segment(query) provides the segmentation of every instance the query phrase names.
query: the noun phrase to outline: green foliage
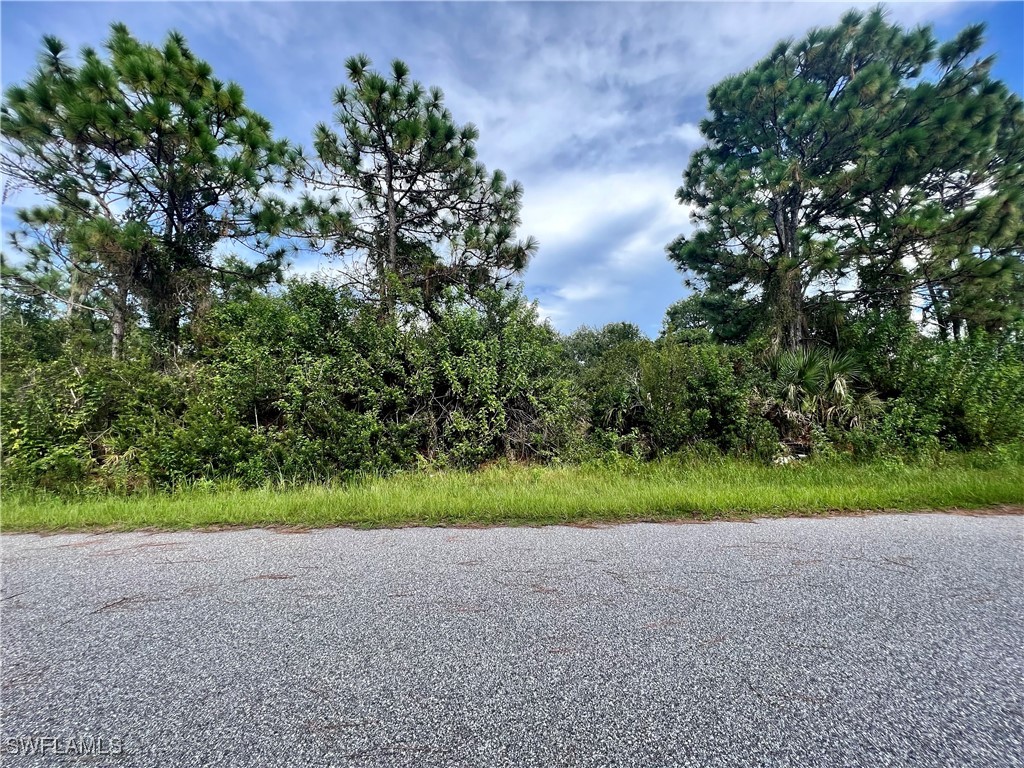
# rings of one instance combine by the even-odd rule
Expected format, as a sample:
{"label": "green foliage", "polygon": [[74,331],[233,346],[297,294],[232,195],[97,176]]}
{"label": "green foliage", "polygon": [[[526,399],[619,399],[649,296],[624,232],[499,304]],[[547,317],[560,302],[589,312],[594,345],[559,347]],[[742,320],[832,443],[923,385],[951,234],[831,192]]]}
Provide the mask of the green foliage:
{"label": "green foliage", "polygon": [[516,240],[523,190],[519,182],[509,182],[501,170],[489,174],[476,157],[477,127],[455,123],[439,88],[427,88],[410,79],[407,65],[396,59],[387,75],[372,70],[366,56],[354,56],[346,62],[349,84],[338,87],[334,95],[336,131],[322,123],[314,128],[313,144],[316,155],[305,175],[314,195],[306,195],[298,209],[313,239],[324,242],[341,261],[346,286],[378,306],[383,314],[393,313],[399,304],[411,304],[435,320],[443,310],[437,306],[454,290],[460,299],[511,283],[537,249],[534,239]]}
{"label": "green foliage", "polygon": [[568,359],[574,365],[585,369],[597,363],[609,352],[620,345],[639,342],[645,337],[635,324],[621,322],[608,324],[600,329],[595,329],[584,326],[578,329],[563,339],[562,344]]}
{"label": "green foliage", "polygon": [[162,48],[140,42],[121,24],[113,24],[104,56],[90,46],[83,49],[77,63],[70,62],[64,44],[52,37],[45,38],[39,68],[29,80],[7,89],[0,115],[3,138],[3,175],[43,197],[45,205],[18,211],[19,226],[11,242],[26,258],[20,266],[4,265],[4,287],[29,296],[45,296],[71,309],[108,318],[112,327],[112,356],[119,357],[128,322],[140,311],[164,348],[176,345],[183,311],[201,301],[219,270],[213,249],[222,239],[243,242],[264,256],[254,264],[234,265],[237,276],[263,282],[279,273],[284,251],[272,248],[271,239],[281,232],[283,204],[263,191],[288,180],[287,169],[293,154],[286,142],[273,140],[270,123],[245,105],[241,87],[214,78],[210,65],[195,56],[181,35],[171,32]]}
{"label": "green foliage", "polygon": [[570,382],[560,375],[560,351],[553,331],[537,322],[535,309],[515,296],[489,295],[484,311],[468,308],[450,311],[427,330],[420,366],[430,375],[431,389],[418,395],[427,424],[426,456],[440,454],[465,466],[500,456],[523,458],[552,458],[579,438],[581,417]]}
{"label": "green foliage", "polygon": [[881,411],[882,404],[876,393],[859,387],[864,377],[853,354],[824,351],[820,347],[793,351],[775,350],[767,355],[766,363],[770,378],[765,390],[765,413],[788,438],[811,442],[812,436],[817,435],[820,444],[828,427],[846,429],[858,427]]}
{"label": "green foliage", "polygon": [[580,389],[588,394],[590,421],[599,444],[612,448],[609,441],[617,438],[619,450],[642,456],[670,453],[705,443],[724,451],[751,452],[760,456],[776,452],[778,436],[763,419],[751,411],[750,392],[760,374],[746,349],[716,345],[680,343],[668,338],[655,343],[636,337],[620,324],[595,331],[584,329],[565,340],[568,355],[576,364]]}
{"label": "green foliage", "polygon": [[144,482],[151,440],[173,423],[173,415],[182,406],[183,392],[174,379],[152,371],[147,360],[127,362],[113,361],[97,355],[76,355],[73,359],[66,354],[55,359],[21,364],[14,371],[5,367],[2,383],[3,417],[0,421],[0,441],[3,445],[3,483],[7,486],[23,485],[59,489],[74,485],[96,484],[107,488],[130,489]]}
{"label": "green foliage", "polygon": [[[715,85],[708,94],[710,116],[700,124],[709,144],[692,154],[678,200],[693,207],[698,231],[669,245],[669,257],[713,296],[758,297],[764,323],[781,346],[794,351],[809,338],[807,297],[829,291],[838,300],[852,299],[908,314],[911,294],[916,293],[940,328],[957,330],[964,322],[990,330],[1003,327],[1017,312],[1005,313],[1001,296],[1021,303],[1019,268],[1024,220],[1021,215],[1024,172],[1024,114],[1020,98],[990,77],[991,59],[969,61],[982,44],[981,28],[970,27],[954,40],[939,47],[929,27],[906,30],[888,23],[879,7],[868,14],[850,10],[835,27],[813,30],[798,42],[783,41],[751,69]],[[853,278],[854,288],[840,290],[840,282]]]}
{"label": "green foliage", "polygon": [[[261,464],[255,474],[261,482],[269,477],[312,478],[363,471],[386,471],[409,462],[414,444],[411,427],[399,418],[406,408],[408,375],[401,363],[402,339],[394,325],[379,325],[348,298],[319,285],[295,283],[280,298],[256,294],[214,309],[201,328],[203,357],[199,367],[200,413],[239,427],[262,440]],[[237,477],[250,469],[229,467],[228,473]],[[202,421],[193,426],[202,430]]]}
{"label": "green foliage", "polygon": [[933,440],[947,448],[966,448],[985,447],[1018,441],[1024,438],[1024,339],[1019,332],[1003,338],[977,333],[962,341],[944,343],[928,339],[915,339],[901,346],[893,364],[895,378],[901,391],[891,402],[891,408],[882,425],[888,444],[895,446]]}
{"label": "green foliage", "polygon": [[756,335],[762,329],[764,312],[759,301],[749,300],[739,292],[726,290],[714,291],[694,292],[684,299],[677,301],[667,309],[662,331],[662,337],[685,343],[703,343],[711,341],[719,343],[732,343],[743,342]]}
{"label": "green foliage", "polygon": [[56,359],[34,359],[6,329],[21,332],[22,324],[5,322],[4,346],[20,357],[17,369],[4,368],[4,482],[10,485],[174,486],[205,479],[235,481],[250,486],[272,481],[313,480],[392,471],[424,461],[469,467],[498,458],[552,458],[582,436],[581,418],[570,382],[560,375],[561,353],[553,331],[537,322],[535,310],[516,296],[490,295],[484,309],[453,308],[428,328],[396,318],[382,323],[371,308],[319,284],[294,283],[280,297],[255,294],[214,307],[190,333],[203,355],[167,373],[153,372],[145,359],[112,363],[98,354],[62,352]]}
{"label": "green foliage", "polygon": [[742,352],[711,345],[690,346],[669,343],[654,346],[640,362],[639,389],[644,405],[645,418],[654,444],[661,452],[673,451],[698,442],[708,442],[726,451],[743,449],[746,445],[751,418],[748,400],[750,380],[749,361]]}
{"label": "green foliage", "polygon": [[960,341],[924,336],[910,322],[874,313],[851,325],[846,342],[858,350],[864,363],[864,375],[885,403],[883,414],[847,437],[859,453],[934,453],[942,449],[962,449],[1013,444],[1024,434],[1024,347],[1019,324],[999,334],[974,333]]}

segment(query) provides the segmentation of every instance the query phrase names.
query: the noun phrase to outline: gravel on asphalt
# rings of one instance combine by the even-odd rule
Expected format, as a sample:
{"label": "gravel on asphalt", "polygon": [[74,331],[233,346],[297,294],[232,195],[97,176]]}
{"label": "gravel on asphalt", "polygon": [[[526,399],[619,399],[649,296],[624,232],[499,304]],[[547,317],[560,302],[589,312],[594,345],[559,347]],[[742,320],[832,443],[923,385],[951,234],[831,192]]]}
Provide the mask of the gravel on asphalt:
{"label": "gravel on asphalt", "polygon": [[[1008,768],[1024,762],[1024,516],[901,514],[698,524],[635,524],[606,527],[273,531],[36,535],[1,536],[2,736],[0,758],[5,765],[232,766],[688,766],[700,767],[809,766]],[[108,755],[53,754],[86,737]]]}

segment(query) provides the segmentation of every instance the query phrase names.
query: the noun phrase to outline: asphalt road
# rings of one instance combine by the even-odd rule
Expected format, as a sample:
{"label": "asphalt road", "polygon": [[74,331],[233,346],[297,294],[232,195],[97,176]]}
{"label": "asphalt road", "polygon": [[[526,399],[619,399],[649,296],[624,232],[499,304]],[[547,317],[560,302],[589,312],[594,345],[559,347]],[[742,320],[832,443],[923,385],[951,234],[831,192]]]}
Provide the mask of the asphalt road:
{"label": "asphalt road", "polygon": [[866,766],[1024,767],[1024,518],[1011,516],[895,515],[680,525],[627,525],[609,528],[340,530],[288,533],[257,530],[210,533],[2,536],[2,757],[4,765],[251,766]]}

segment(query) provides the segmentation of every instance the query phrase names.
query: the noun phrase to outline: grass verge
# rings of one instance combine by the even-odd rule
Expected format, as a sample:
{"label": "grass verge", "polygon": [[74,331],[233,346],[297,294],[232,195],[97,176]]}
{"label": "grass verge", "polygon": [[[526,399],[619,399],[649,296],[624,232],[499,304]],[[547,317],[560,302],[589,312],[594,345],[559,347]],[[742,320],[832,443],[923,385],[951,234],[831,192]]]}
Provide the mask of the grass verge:
{"label": "grass verge", "polygon": [[620,467],[495,467],[474,472],[408,473],[344,485],[277,489],[192,491],[115,496],[61,497],[7,492],[3,499],[0,527],[4,532],[144,528],[177,529],[226,526],[375,527],[469,525],[532,525],[653,520],[734,518],[860,510],[907,510],[969,508],[1024,504],[1024,464],[1002,462],[989,466],[968,455],[925,465],[822,463],[769,467],[732,459],[693,463],[666,461]]}

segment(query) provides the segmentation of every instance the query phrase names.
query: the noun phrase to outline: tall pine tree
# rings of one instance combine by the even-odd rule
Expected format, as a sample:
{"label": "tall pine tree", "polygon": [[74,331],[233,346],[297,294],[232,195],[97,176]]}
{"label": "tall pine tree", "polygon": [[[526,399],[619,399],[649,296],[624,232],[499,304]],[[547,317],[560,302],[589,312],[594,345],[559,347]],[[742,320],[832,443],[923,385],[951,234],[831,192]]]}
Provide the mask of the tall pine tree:
{"label": "tall pine tree", "polygon": [[315,158],[310,162],[307,179],[312,189],[300,209],[311,225],[310,233],[343,259],[345,283],[388,315],[404,302],[436,317],[436,305],[452,289],[469,296],[486,287],[501,287],[524,268],[537,247],[534,239],[516,240],[523,188],[516,182],[509,183],[501,170],[490,174],[476,159],[477,128],[455,124],[438,88],[427,89],[410,79],[407,65],[395,60],[388,75],[371,70],[368,58],[359,55],[346,61],[349,83],[338,88],[334,97],[337,131],[321,123],[314,131]]}
{"label": "tall pine tree", "polygon": [[[284,205],[263,193],[286,180],[292,152],[286,142],[273,139],[269,122],[246,106],[241,87],[215,78],[209,65],[195,56],[179,33],[171,33],[161,48],[138,41],[123,24],[115,24],[106,45],[106,58],[90,47],[82,50],[79,64],[69,62],[64,44],[52,37],[45,38],[38,71],[24,83],[7,89],[0,117],[3,135],[2,170],[10,182],[33,189],[47,204],[22,212],[14,244],[29,256],[26,264],[5,266],[5,287],[30,293],[44,289],[37,278],[55,271],[68,274],[63,302],[106,313],[112,321],[112,355],[118,356],[131,310],[140,308],[164,352],[172,352],[178,343],[180,322],[185,311],[220,272],[229,271],[244,279],[264,280],[279,270],[284,252],[272,246],[272,238],[280,230]],[[223,264],[214,249],[223,240],[241,242],[257,255],[254,262]],[[83,302],[87,289],[94,294]]]}
{"label": "tall pine tree", "polygon": [[881,9],[868,13],[848,12],[837,27],[813,30],[799,43],[784,42],[750,70],[716,85],[709,93],[710,116],[700,126],[709,143],[693,155],[677,198],[693,206],[698,229],[691,238],[680,237],[669,246],[669,256],[681,269],[701,279],[713,294],[732,293],[760,299],[780,346],[797,350],[808,338],[806,303],[811,293],[832,292],[838,297],[873,302],[908,313],[911,293],[934,282],[926,269],[952,260],[960,278],[982,280],[989,270],[962,267],[989,249],[1005,254],[1007,243],[1017,239],[1020,160],[1012,126],[1019,126],[1020,100],[989,77],[990,61],[967,62],[980,45],[980,28],[971,28],[940,49],[928,27],[908,31],[887,23]]}

